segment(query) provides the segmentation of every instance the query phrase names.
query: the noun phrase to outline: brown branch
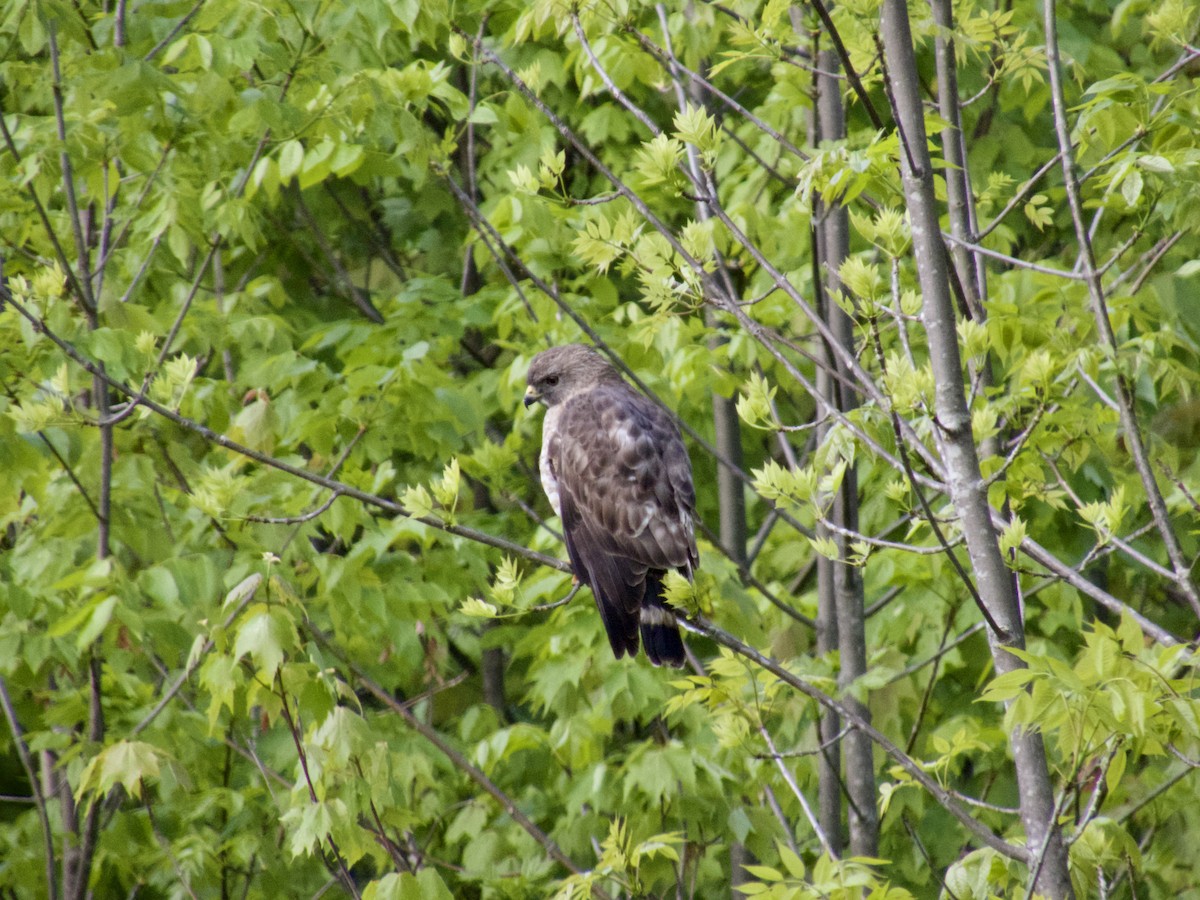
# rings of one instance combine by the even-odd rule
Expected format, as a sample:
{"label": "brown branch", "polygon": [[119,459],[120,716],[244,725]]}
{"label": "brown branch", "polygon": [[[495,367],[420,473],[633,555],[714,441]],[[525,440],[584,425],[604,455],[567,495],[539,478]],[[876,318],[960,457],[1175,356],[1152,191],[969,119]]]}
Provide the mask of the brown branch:
{"label": "brown branch", "polygon": [[340,281],[349,295],[352,303],[367,319],[377,324],[382,324],[385,320],[372,303],[367,293],[358,286],[339,258],[327,236],[303,199],[303,192],[297,187],[291,193],[296,206],[316,241],[318,247],[334,272],[336,281]]}
{"label": "brown branch", "polygon": [[974,235],[974,242],[977,243],[981,241],[996,228],[1018,204],[1031,195],[1037,184],[1059,161],[1061,157],[1061,151],[1046,162],[1027,180],[989,224]]}
{"label": "brown branch", "polygon": [[[1160,241],[1152,251],[1148,260],[1130,288],[1130,294],[1137,294],[1163,257],[1184,235],[1184,231],[1177,231],[1169,237]],[[1122,273],[1112,283],[1113,288],[1122,282],[1126,273]]]}
{"label": "brown branch", "polygon": [[869,117],[874,128],[881,131],[885,126],[870,97],[853,66],[848,52],[825,4],[820,0],[813,0],[813,6],[834,48],[846,77]]}
{"label": "brown branch", "polygon": [[[1076,569],[1063,562],[1031,538],[1027,537],[1020,546],[1022,552],[1070,585],[1118,616],[1128,615],[1134,619],[1145,634],[1164,646],[1179,644],[1183,641],[1139,612],[1094,584]],[[1004,528],[1011,524],[998,513],[992,512],[997,528]]]}
{"label": "brown branch", "polygon": [[241,516],[242,520],[262,524],[280,525],[303,524],[319,517],[330,508],[342,494],[335,490],[328,499],[319,506],[308,512],[294,516],[273,517],[267,516],[249,515]]}
{"label": "brown branch", "polygon": [[720,101],[743,120],[748,122],[770,137],[791,154],[807,162],[811,157],[793,143],[784,135],[737,102],[734,98],[719,89],[710,81],[699,74],[683,65],[673,53],[658,46],[647,36],[630,26],[627,31],[636,38],[641,46],[657,59],[669,72],[685,75],[691,83],[701,88]]}
{"label": "brown branch", "polygon": [[155,56],[169,45],[203,7],[205,0],[198,0],[184,17],[143,57],[143,61],[149,62]]}

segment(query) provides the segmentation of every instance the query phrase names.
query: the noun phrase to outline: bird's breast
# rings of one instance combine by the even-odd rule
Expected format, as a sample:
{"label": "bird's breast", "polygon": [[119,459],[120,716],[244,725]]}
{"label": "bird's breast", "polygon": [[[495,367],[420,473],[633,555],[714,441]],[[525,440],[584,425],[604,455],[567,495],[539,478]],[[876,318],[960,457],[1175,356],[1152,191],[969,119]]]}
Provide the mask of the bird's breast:
{"label": "bird's breast", "polygon": [[553,469],[551,458],[551,446],[557,434],[559,421],[562,409],[560,405],[547,409],[543,423],[543,440],[541,452],[539,458],[539,469],[543,489],[556,515],[561,516],[561,512],[558,481]]}

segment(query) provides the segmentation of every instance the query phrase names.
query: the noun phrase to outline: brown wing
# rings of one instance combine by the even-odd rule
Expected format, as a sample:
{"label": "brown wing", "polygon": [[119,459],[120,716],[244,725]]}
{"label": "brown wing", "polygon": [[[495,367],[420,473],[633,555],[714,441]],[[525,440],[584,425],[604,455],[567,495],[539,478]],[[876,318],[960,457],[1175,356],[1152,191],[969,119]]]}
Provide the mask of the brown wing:
{"label": "brown wing", "polygon": [[[564,533],[576,575],[591,586],[616,656],[638,651],[638,625],[662,626],[662,621],[647,622],[646,605],[665,611],[658,596],[662,570],[676,568],[690,576],[698,561],[691,519],[695,501],[689,460],[680,436],[668,416],[641,395],[622,384],[604,384],[565,403],[549,449],[549,459],[558,487]],[[647,597],[647,572],[654,587],[654,597]],[[682,650],[672,620],[668,620],[681,656]]]}

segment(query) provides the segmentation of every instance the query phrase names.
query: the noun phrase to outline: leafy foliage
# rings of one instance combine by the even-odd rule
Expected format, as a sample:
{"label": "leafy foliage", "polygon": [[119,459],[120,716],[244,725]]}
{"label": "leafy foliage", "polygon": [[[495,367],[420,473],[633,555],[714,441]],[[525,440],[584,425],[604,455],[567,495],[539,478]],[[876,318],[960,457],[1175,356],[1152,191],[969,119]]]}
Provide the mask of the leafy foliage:
{"label": "leafy foliage", "polygon": [[[951,560],[965,539],[942,465],[932,350],[898,165],[906,146],[889,118],[875,2],[840,3],[830,15],[860,86],[846,82],[847,136],[809,147],[814,51],[828,48],[828,22],[794,4],[455,4],[401,0],[108,4],[11,1],[0,6],[4,189],[0,190],[0,702],[0,894],[11,896],[397,897],[718,896],[799,897],[1003,896],[1024,890],[1030,872],[1008,735],[1023,728],[1043,734],[1077,895],[1172,897],[1195,885],[1200,722],[1193,653],[1196,539],[1200,152],[1195,9],[1188,4],[1062,5],[1058,46],[1046,46],[1039,4],[956,3],[950,36],[915,5],[909,13],[923,78],[933,85],[937,41],[953,36],[977,228],[966,250],[986,268],[981,317],[962,316],[957,335],[979,463],[1003,555],[1022,589],[1027,639],[1016,668],[996,674],[976,605]],[[546,345],[584,339],[605,344],[687,425],[703,522],[719,520],[712,395],[737,399],[752,542],[748,563],[705,538],[700,578],[668,585],[675,607],[714,622],[729,643],[690,639],[703,669],[683,675],[612,657],[587,596],[575,597],[554,520],[536,482],[539,425],[519,404],[529,358]],[[824,696],[862,701],[889,746],[876,751],[880,858],[836,858],[813,829],[820,707],[751,651],[755,647]],[[850,251],[824,304],[851,317],[857,409],[837,416],[814,399],[826,365],[813,254],[814,205],[850,210]],[[838,654],[816,651],[818,556],[854,569],[868,596],[868,674],[840,688]],[[1047,70],[1063,54],[1071,141],[1089,226],[1082,239],[1071,218]],[[826,529],[852,473],[860,493],[859,524],[845,553]],[[1092,258],[1115,340],[1107,341],[1083,273]],[[1011,852],[1006,856],[955,815],[967,796],[967,816]],[[1135,437],[1150,447],[1151,482],[1137,468]],[[950,123],[928,112],[935,155]],[[1120,413],[1127,383],[1136,429]],[[941,192],[952,164],[935,158]]]}

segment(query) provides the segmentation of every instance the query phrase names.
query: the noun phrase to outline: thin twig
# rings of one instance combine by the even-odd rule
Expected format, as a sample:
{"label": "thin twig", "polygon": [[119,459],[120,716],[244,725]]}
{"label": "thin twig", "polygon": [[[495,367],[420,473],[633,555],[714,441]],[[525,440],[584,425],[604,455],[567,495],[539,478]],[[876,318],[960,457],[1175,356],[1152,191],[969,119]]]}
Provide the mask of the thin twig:
{"label": "thin twig", "polygon": [[335,490],[327,500],[319,506],[309,512],[294,516],[274,517],[251,515],[241,516],[242,520],[262,524],[281,525],[302,524],[314,520],[327,511],[342,494]]}
{"label": "thin twig", "polygon": [[769,732],[761,722],[758,724],[759,731],[770,751],[770,756],[788,787],[794,795],[826,855],[835,859],[838,855],[836,850],[831,844],[811,806],[779,753]]}
{"label": "thin twig", "polygon": [[582,587],[582,583],[575,583],[565,597],[550,603],[538,605],[521,610],[522,614],[529,613],[550,611],[566,605],[572,601]]}
{"label": "thin twig", "polygon": [[[710,276],[704,264],[685,249],[675,233],[654,213],[640,196],[621,181],[509,65],[488,47],[460,28],[454,27],[455,33],[471,43],[478,54],[502,71],[513,86],[533,105],[597,172],[616,188],[651,227],[655,229],[700,281],[712,290],[706,293],[706,301],[727,312],[799,383],[811,388],[802,372],[767,340],[764,327],[750,318],[733,297],[729,297]],[[705,172],[706,183],[697,186],[697,194],[704,197],[716,218],[720,220],[735,240],[748,251],[755,261],[785,292],[831,345],[849,370],[859,382],[858,388],[881,406],[887,402],[872,379],[859,365],[850,348],[844,347],[831,330],[785,275],[764,254],[726,213],[716,199],[716,193]],[[903,429],[932,470],[936,471],[941,463],[911,433],[905,424]],[[840,410],[830,408],[817,396],[818,405],[823,404],[823,411],[857,434],[859,430]],[[685,165],[681,171],[690,178],[691,174]]]}
{"label": "thin twig", "polygon": [[10,697],[6,679],[0,674],[0,705],[3,709],[18,757],[32,791],[32,798],[38,817],[42,837],[46,871],[46,885],[48,897],[54,898],[58,897],[56,871],[57,867],[53,833],[48,816],[45,797],[42,791],[42,781],[35,770],[30,752]]}
{"label": "thin twig", "polygon": [[[1146,280],[1151,276],[1159,262],[1175,245],[1182,237],[1184,233],[1182,230],[1174,233],[1169,237],[1161,241],[1155,249],[1130,288],[1130,293],[1136,295],[1141,289]],[[1113,282],[1110,288],[1119,285],[1124,279],[1125,273],[1121,273]]]}
{"label": "thin twig", "polygon": [[[130,731],[130,737],[135,737],[148,727],[175,697],[215,644],[214,638],[210,634],[198,650],[194,652],[184,670],[164,693],[157,703]],[[261,581],[259,576],[259,580],[242,591],[243,596],[238,604],[225,618],[220,629],[221,634],[227,631],[246,608],[256,594]]]}
{"label": "thin twig", "polygon": [[[1129,615],[1137,622],[1143,633],[1164,646],[1171,646],[1182,643],[1180,639],[1146,617],[1138,611],[1100,588],[1074,568],[1060,560],[1031,538],[1026,537],[1020,547],[1022,553],[1052,572],[1080,592],[1089,597],[1116,615]],[[993,510],[993,517],[996,527],[1002,531],[1012,523]]]}
{"label": "thin twig", "polygon": [[[292,715],[288,697],[284,689],[282,670],[277,670],[276,675],[277,690],[273,691],[281,702],[280,712],[293,742],[311,804],[319,803],[308,762],[308,757],[297,720]],[[361,900],[361,895],[335,839],[332,834],[327,832],[323,837],[332,852],[337,876],[352,896],[357,900]]]}
{"label": "thin twig", "polygon": [[198,0],[185,16],[143,57],[143,61],[148,62],[172,42],[175,38],[199,11],[203,6],[205,0]]}
{"label": "thin twig", "polygon": [[[139,400],[149,410],[210,442],[261,464],[346,496],[393,514],[406,516],[427,526],[508,552],[544,566],[567,572],[571,571],[568,563],[478,530],[443,520],[432,515],[414,516],[401,504],[350,485],[291,464],[241,444],[149,398]],[[132,399],[140,396],[138,391],[109,375],[71,344],[51,330],[46,322],[6,292],[0,291],[6,302],[77,364],[118,392]]]}
{"label": "thin twig", "polygon": [[[1174,581],[1174,573],[1139,551],[1115,533],[1102,529],[1097,525],[1093,525],[1101,541],[1110,541],[1131,559],[1145,567],[1158,576],[1170,581]],[[1085,505],[1083,501],[1077,494],[1063,475],[1054,459],[1046,454],[1041,452],[1042,459],[1051,470],[1060,486],[1080,511]]]}
{"label": "thin twig", "polygon": [[948,241],[976,253],[1002,261],[1015,268],[1023,268],[1064,279],[1079,281],[1084,280],[1084,276],[1070,271],[1043,265],[1025,260],[985,247],[979,243],[963,240],[947,232],[942,232],[942,237]]}

